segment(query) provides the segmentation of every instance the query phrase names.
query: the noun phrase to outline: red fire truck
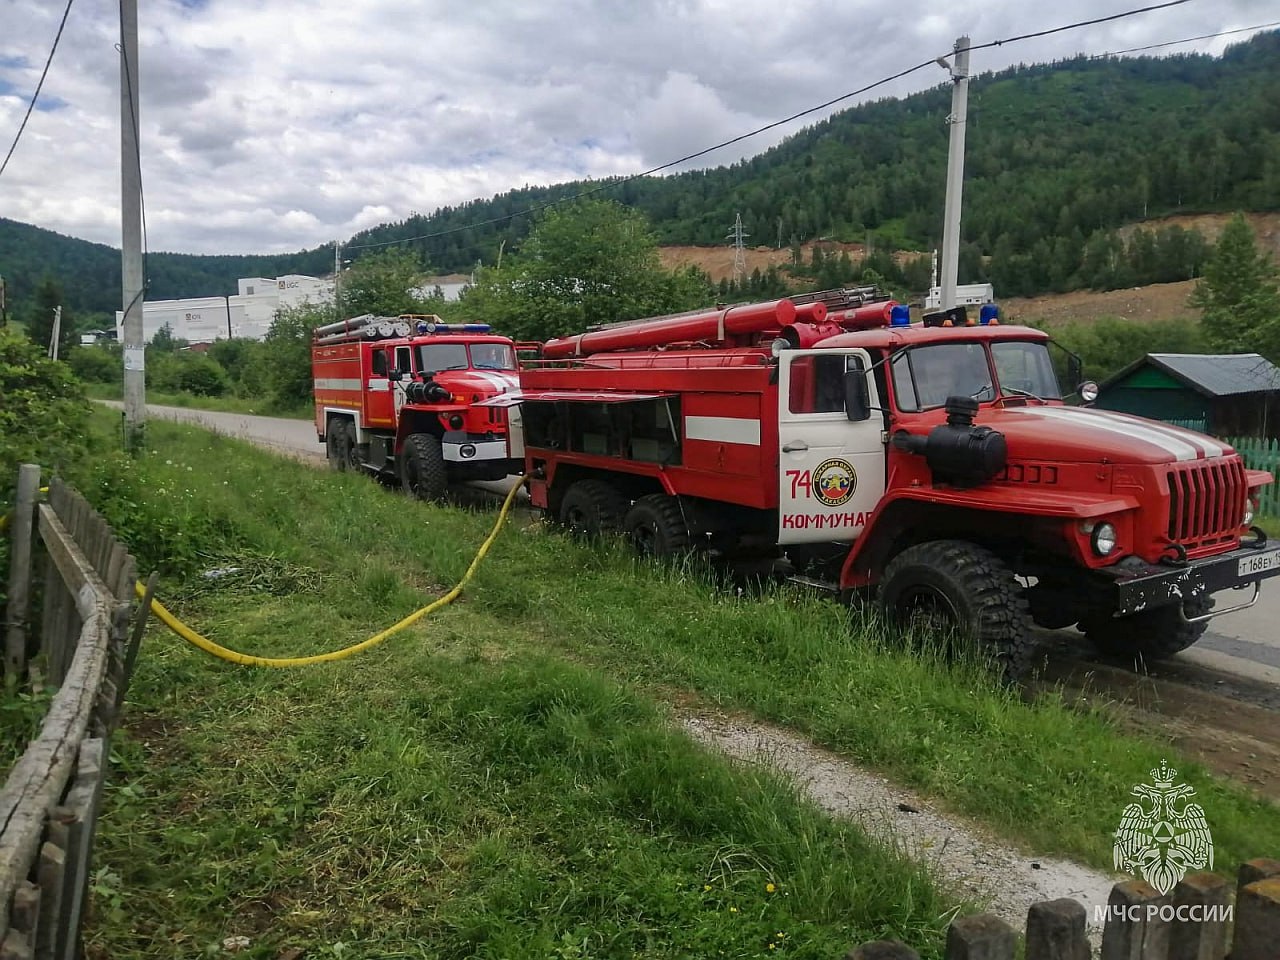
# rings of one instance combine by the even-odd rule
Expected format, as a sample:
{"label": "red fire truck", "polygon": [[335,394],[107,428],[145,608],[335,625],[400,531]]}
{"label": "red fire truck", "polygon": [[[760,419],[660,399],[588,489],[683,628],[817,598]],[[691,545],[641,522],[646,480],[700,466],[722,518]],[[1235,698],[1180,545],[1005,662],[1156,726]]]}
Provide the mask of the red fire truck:
{"label": "red fire truck", "polygon": [[520,414],[493,407],[477,407],[476,403],[517,389],[515,345],[510,339],[492,334],[486,324],[449,325],[432,316],[379,317],[366,315],[318,327],[313,333],[312,356],[316,428],[331,465],[337,469],[358,469],[399,478],[406,491],[422,499],[441,499],[450,484],[470,480],[498,480],[522,469],[522,449],[511,446],[508,419]]}
{"label": "red fire truck", "polygon": [[[1000,323],[993,305],[972,321],[962,308],[912,323],[908,310],[863,288],[613,325],[544,344],[542,360],[521,368],[521,393],[482,402],[503,409],[520,403],[532,501],[557,520],[587,535],[621,531],[643,552],[664,555],[699,547],[727,554],[792,554],[837,542],[840,559],[830,580],[848,597],[873,594],[891,619],[940,624],[979,641],[1012,676],[1026,671],[1032,658],[1031,628],[1079,625],[1102,649],[1119,654],[1167,656],[1195,642],[1211,617],[1251,604],[1262,580],[1280,573],[1280,550],[1250,523],[1258,489],[1273,478],[1251,469],[1222,441],[1145,419],[1064,404],[1047,333]],[[1215,611],[1213,595],[1228,589],[1247,591]]]}

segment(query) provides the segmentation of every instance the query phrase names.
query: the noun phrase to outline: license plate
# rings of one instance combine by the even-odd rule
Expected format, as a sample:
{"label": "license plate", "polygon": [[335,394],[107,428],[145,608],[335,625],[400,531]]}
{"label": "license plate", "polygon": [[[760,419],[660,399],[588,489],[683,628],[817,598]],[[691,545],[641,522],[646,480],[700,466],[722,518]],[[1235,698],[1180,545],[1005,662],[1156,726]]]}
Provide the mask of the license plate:
{"label": "license plate", "polygon": [[1252,556],[1241,558],[1238,562],[1238,577],[1246,577],[1280,568],[1280,549],[1275,549]]}

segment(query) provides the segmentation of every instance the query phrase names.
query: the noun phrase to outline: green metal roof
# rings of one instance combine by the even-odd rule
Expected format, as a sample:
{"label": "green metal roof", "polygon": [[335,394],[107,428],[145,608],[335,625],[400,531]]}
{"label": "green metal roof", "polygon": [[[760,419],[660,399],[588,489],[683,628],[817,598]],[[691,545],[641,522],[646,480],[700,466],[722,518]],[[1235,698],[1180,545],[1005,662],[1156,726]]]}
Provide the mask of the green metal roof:
{"label": "green metal roof", "polygon": [[1248,354],[1149,354],[1108,379],[1102,388],[1119,387],[1134,374],[1148,364],[1164,372],[1198,392],[1213,397],[1264,392],[1280,392],[1280,368],[1256,353]]}

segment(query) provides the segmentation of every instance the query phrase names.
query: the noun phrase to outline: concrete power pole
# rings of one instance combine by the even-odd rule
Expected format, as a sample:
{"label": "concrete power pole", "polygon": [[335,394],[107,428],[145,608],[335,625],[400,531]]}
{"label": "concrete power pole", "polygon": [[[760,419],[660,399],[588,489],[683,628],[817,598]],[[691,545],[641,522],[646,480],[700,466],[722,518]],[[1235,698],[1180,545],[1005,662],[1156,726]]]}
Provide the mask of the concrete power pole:
{"label": "concrete power pole", "polygon": [[[962,196],[969,73],[969,37],[963,36],[954,41],[954,63],[949,68],[953,83],[952,111],[947,121],[950,125],[949,150],[946,189],[942,256],[942,272],[940,296],[942,309],[947,310],[955,307],[958,276],[958,258],[962,205]],[[945,60],[940,61],[945,67]]]}
{"label": "concrete power pole", "polygon": [[124,388],[125,447],[133,452],[142,448],[145,428],[145,350],[142,300],[144,283],[142,255],[137,0],[121,0],[121,194],[122,216],[122,273]]}
{"label": "concrete power pole", "polygon": [[48,357],[55,361],[58,359],[61,328],[62,307],[60,305],[54,308],[54,317],[50,342],[48,349]]}

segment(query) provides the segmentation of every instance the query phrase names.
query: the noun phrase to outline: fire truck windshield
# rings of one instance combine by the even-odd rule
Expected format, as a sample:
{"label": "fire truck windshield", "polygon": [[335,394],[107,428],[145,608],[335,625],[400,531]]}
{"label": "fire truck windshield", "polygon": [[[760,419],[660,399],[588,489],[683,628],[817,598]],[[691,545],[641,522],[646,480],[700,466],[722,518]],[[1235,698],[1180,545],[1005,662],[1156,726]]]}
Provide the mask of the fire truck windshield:
{"label": "fire truck windshield", "polygon": [[986,351],[981,343],[952,342],[911,348],[898,353],[892,360],[893,383],[897,406],[900,410],[912,412],[943,406],[949,396],[968,396],[984,402],[994,399],[993,379],[988,363]]}
{"label": "fire truck windshield", "polygon": [[418,346],[419,370],[424,374],[431,374],[443,371],[468,369],[466,345],[461,343],[437,343]]}
{"label": "fire truck windshield", "polygon": [[998,341],[991,344],[991,351],[1002,395],[1029,396],[1035,399],[1061,399],[1061,392],[1050,355],[1044,343],[1028,341]]}
{"label": "fire truck windshield", "polygon": [[509,370],[516,370],[516,365],[514,351],[509,345],[501,343],[474,343],[469,346],[472,366],[477,369]]}

